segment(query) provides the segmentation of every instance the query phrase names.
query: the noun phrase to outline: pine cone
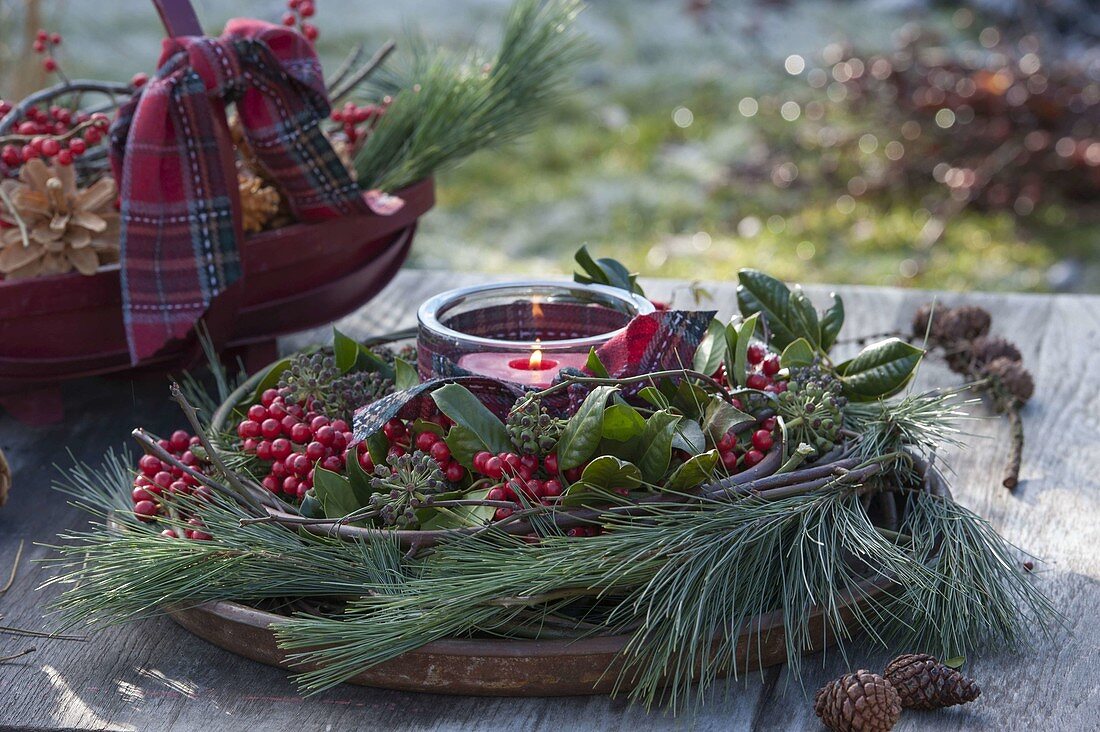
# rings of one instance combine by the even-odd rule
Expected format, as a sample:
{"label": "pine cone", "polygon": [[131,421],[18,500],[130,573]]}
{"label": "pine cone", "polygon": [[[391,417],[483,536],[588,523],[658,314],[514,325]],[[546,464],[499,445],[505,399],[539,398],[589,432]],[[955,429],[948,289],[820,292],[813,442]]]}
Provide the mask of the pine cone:
{"label": "pine cone", "polygon": [[955,342],[965,340],[971,340],[988,333],[991,325],[991,316],[989,312],[977,306],[962,306],[950,310],[944,314],[942,320],[933,324],[939,327],[934,328],[933,334],[938,340],[946,342]]}
{"label": "pine cone", "polygon": [[250,174],[238,173],[238,186],[242,217],[242,227],[245,232],[256,233],[263,231],[279,210],[281,198],[277,190],[270,186],[265,185],[260,178]]}
{"label": "pine cone", "polygon": [[1014,398],[1021,405],[1027,402],[1034,393],[1034,382],[1032,377],[1020,362],[1006,357],[998,357],[983,366],[982,373],[996,381],[1002,389]]}
{"label": "pine cone", "polygon": [[899,696],[903,707],[913,709],[936,709],[971,702],[979,696],[981,691],[977,683],[960,672],[941,663],[935,658],[926,654],[904,654],[889,662],[883,675],[892,685]]}
{"label": "pine cone", "polygon": [[1022,355],[1017,347],[1012,343],[1001,337],[985,335],[975,339],[970,348],[972,360],[976,366],[980,367],[998,358],[1004,357],[1017,362],[1022,362]]}
{"label": "pine cone", "polygon": [[[933,305],[933,303],[925,303],[918,307],[912,322],[912,334],[918,338],[924,338],[927,333],[934,340],[941,329],[944,316],[951,309],[940,305]],[[931,327],[928,325],[931,318]]]}
{"label": "pine cone", "polygon": [[814,709],[825,725],[835,732],[888,732],[897,722],[902,711],[901,699],[888,680],[867,670],[858,670],[830,682],[816,692]]}

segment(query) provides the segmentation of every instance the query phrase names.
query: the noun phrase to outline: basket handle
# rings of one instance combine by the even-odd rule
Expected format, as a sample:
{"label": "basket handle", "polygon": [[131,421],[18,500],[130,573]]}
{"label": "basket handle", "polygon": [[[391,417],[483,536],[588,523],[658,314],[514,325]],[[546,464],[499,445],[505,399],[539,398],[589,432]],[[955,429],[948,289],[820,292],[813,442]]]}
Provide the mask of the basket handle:
{"label": "basket handle", "polygon": [[[231,337],[242,302],[245,279],[242,273],[240,280],[212,301],[204,318],[210,339],[219,353],[223,349]],[[202,36],[203,30],[195,10],[190,0],[152,0],[169,37],[192,36]],[[214,135],[227,181],[236,181],[236,159],[223,103],[212,99],[215,120]],[[244,232],[240,212],[239,199],[233,209],[233,224],[235,236],[239,244],[238,251],[243,255]],[[185,350],[188,360],[195,360],[201,357],[202,350],[197,338],[190,338]],[[230,195],[237,196],[236,186],[232,186]]]}

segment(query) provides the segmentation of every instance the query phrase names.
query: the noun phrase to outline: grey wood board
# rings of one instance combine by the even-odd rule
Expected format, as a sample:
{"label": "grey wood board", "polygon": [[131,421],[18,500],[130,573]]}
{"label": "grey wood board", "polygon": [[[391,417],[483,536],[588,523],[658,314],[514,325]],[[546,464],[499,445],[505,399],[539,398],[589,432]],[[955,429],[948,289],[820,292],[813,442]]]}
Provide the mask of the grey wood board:
{"label": "grey wood board", "polygon": [[[0,636],[0,656],[36,645],[38,652],[0,666],[0,726],[22,729],[294,730],[375,728],[380,730],[597,729],[799,730],[820,728],[808,700],[815,688],[851,667],[881,668],[887,659],[883,653],[854,653],[848,662],[836,653],[806,659],[805,689],[784,669],[774,668],[734,683],[697,712],[674,719],[601,697],[514,699],[431,696],[345,686],[302,699],[284,672],[236,657],[195,638],[165,618],[91,632],[85,643]],[[1016,655],[986,653],[969,658],[965,669],[982,684],[983,696],[972,705],[933,713],[906,712],[897,730],[1100,730],[1100,587],[1100,490],[1100,297],[945,293],[943,303],[979,303],[994,313],[994,331],[1017,342],[1037,382],[1036,396],[1024,414],[1028,438],[1020,487],[1011,495],[999,483],[1007,448],[1007,426],[1002,420],[980,419],[968,424],[968,448],[943,453],[953,470],[952,487],[959,500],[984,516],[1011,541],[1037,555],[1036,580],[1067,617],[1069,631],[1049,640],[1037,636],[1035,649]],[[4,580],[21,538],[28,543],[13,589],[0,598],[1,624],[29,628],[53,628],[43,608],[56,590],[34,590],[53,570],[31,562],[49,556],[49,550],[32,542],[54,543],[56,532],[83,525],[85,518],[48,486],[57,474],[53,464],[68,464],[67,447],[77,459],[96,463],[106,448],[127,444],[130,429],[139,424],[164,434],[183,424],[160,376],[84,380],[65,387],[68,416],[63,425],[31,429],[0,416],[0,444],[13,466],[14,486],[9,504],[0,511],[0,574]],[[414,324],[417,304],[438,291],[487,279],[481,275],[406,270],[370,304],[337,324],[345,332],[360,337]],[[842,287],[848,318],[844,333],[849,336],[906,327],[915,307],[932,296],[927,292],[865,287]],[[917,387],[956,383],[958,379],[934,359],[923,365]],[[715,300],[699,304],[729,314],[735,303],[733,283],[707,284]],[[652,296],[665,297],[675,290],[678,306],[695,306],[682,282],[648,282]],[[283,339],[283,351],[331,338],[327,328]],[[829,289],[808,287],[808,292],[822,305]]]}

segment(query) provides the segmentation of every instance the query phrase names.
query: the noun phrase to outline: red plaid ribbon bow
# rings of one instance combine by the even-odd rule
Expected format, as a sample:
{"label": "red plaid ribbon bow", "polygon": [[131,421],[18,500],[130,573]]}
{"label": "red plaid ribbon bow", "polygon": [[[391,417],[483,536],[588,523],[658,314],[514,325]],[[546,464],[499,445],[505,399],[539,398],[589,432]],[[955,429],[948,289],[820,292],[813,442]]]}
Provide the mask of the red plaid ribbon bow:
{"label": "red plaid ribbon bow", "polygon": [[122,107],[111,131],[112,166],[121,188],[122,291],[125,323],[132,362],[155,356],[171,340],[185,338],[216,296],[223,295],[242,275],[234,226],[238,184],[233,170],[225,168],[215,137],[217,119],[227,102],[235,102],[246,138],[299,220],[310,221],[370,211],[358,188],[321,131],[319,123],[330,111],[320,64],[308,41],[291,29],[253,20],[232,20],[221,38],[185,37],[166,39],[156,77]]}

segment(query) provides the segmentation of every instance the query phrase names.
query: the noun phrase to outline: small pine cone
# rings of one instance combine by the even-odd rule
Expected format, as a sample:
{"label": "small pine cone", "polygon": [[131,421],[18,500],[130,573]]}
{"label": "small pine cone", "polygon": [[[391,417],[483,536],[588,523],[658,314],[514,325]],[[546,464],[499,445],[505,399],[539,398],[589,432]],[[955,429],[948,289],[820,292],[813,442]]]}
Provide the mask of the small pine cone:
{"label": "small pine cone", "polygon": [[[942,328],[942,324],[945,314],[950,313],[950,308],[930,303],[924,303],[917,309],[912,322],[912,333],[917,338],[924,338],[927,333],[934,340],[938,339],[938,335]],[[931,318],[931,326],[928,324]]]}
{"label": "small pine cone", "polygon": [[960,672],[939,662],[936,658],[926,654],[904,654],[889,662],[883,676],[892,684],[905,708],[931,710],[971,702],[979,696],[981,691],[977,683]]}
{"label": "small pine cone", "polygon": [[956,342],[966,340],[972,340],[988,333],[991,325],[991,316],[989,312],[982,308],[975,306],[962,306],[952,309],[944,315],[942,321],[933,324],[939,326],[933,334],[940,340],[946,342]]}
{"label": "small pine cone", "polygon": [[897,723],[902,710],[901,699],[888,680],[867,670],[859,670],[829,682],[816,693],[814,706],[815,712],[829,729],[835,732],[887,732]]}
{"label": "small pine cone", "polygon": [[985,335],[974,340],[970,349],[972,358],[975,365],[980,367],[998,358],[1005,358],[1018,362],[1022,361],[1022,355],[1017,347],[1012,343],[1001,337]]}
{"label": "small pine cone", "polygon": [[1027,402],[1034,393],[1034,382],[1032,377],[1020,362],[1006,357],[999,357],[984,365],[982,373],[992,378],[1010,395],[1021,405]]}

